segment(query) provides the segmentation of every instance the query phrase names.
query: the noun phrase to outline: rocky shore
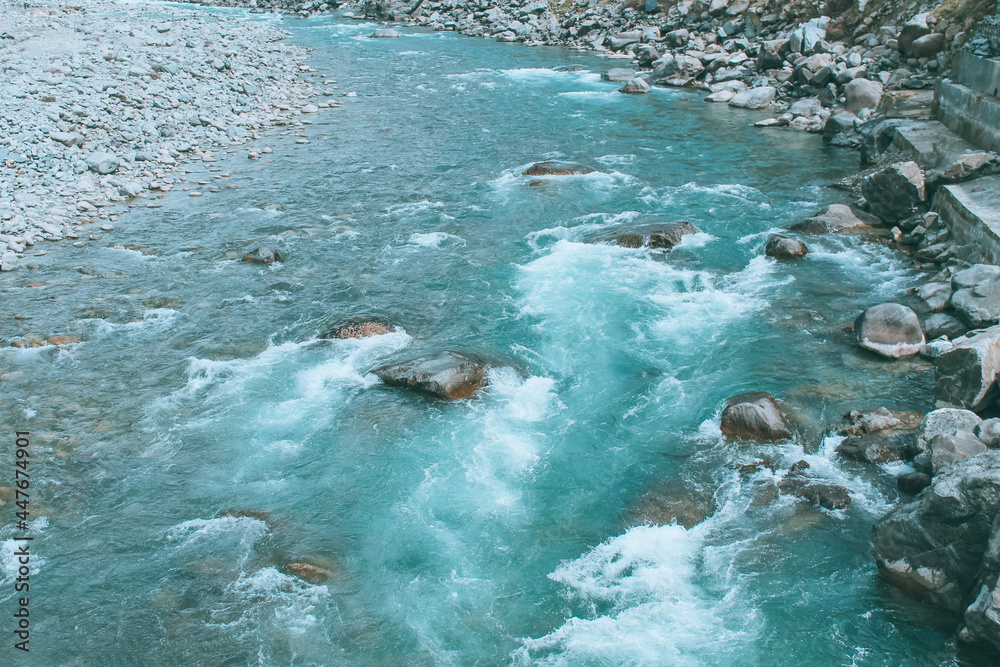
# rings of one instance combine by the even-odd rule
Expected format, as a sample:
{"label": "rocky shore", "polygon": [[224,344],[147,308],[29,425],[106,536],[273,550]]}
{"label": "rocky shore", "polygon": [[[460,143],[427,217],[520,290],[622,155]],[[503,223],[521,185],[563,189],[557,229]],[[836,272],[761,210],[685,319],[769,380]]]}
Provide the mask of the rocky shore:
{"label": "rocky shore", "polygon": [[[0,125],[0,270],[15,270],[26,253],[39,252],[39,241],[68,239],[80,245],[99,238],[132,205],[158,206],[155,198],[186,182],[193,163],[202,170],[212,168],[220,153],[256,140],[267,127],[301,124],[300,116],[331,104],[311,101],[322,91],[310,82],[305,49],[284,43],[285,33],[263,22],[251,22],[172,7],[121,2],[117,0],[83,0],[79,2],[32,3],[30,7],[9,4],[0,9],[0,51],[4,60],[0,97],[4,112]],[[218,190],[216,182],[203,182],[201,191]],[[250,148],[250,157],[258,157],[269,148]]]}

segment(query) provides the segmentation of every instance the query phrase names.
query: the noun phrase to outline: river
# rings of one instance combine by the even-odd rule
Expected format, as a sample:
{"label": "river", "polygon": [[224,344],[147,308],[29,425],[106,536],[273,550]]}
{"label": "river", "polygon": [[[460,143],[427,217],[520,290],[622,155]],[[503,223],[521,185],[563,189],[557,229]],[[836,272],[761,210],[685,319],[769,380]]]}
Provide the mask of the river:
{"label": "river", "polygon": [[[244,149],[188,176],[218,188],[196,199],[177,187],[153,209],[140,204],[100,240],[80,249],[56,246],[4,281],[0,336],[67,333],[84,339],[73,348],[2,349],[2,422],[32,431],[35,500],[33,664],[176,665],[932,665],[955,664],[954,624],[879,582],[868,548],[870,526],[896,498],[893,471],[838,461],[827,428],[845,412],[857,408],[931,409],[932,367],[920,359],[889,363],[860,352],[845,329],[866,306],[906,298],[917,277],[906,257],[885,245],[847,236],[807,237],[811,253],[799,262],[777,262],[762,255],[770,234],[846,196],[826,186],[856,170],[857,155],[800,132],[751,127],[763,114],[703,103],[699,91],[660,89],[628,97],[598,74],[615,63],[578,52],[409,30],[400,39],[367,39],[375,25],[320,17],[282,23],[296,42],[314,48],[310,64],[342,107],[310,115],[311,124],[261,138],[274,152],[249,162]],[[487,389],[471,400],[445,403],[381,385],[368,371],[391,358],[457,348],[500,359]],[[757,447],[722,440],[718,418],[726,397],[760,388],[786,400],[800,428],[798,442]],[[853,494],[848,509],[828,512],[775,492],[774,481],[799,458]],[[668,253],[598,242],[637,226],[689,220],[701,231]],[[710,514],[696,527],[646,525],[640,517],[650,498],[679,494]],[[337,318],[373,313],[391,318],[398,332],[364,339],[317,340]],[[522,171],[542,158],[580,161],[597,170],[588,175],[545,177],[541,187]],[[310,562],[334,573],[328,585],[313,585],[282,571],[289,562]],[[265,268],[238,261],[242,254],[263,243],[277,247],[286,261]],[[14,543],[7,525],[0,599],[10,602]],[[769,456],[777,468],[741,476],[738,465]]]}

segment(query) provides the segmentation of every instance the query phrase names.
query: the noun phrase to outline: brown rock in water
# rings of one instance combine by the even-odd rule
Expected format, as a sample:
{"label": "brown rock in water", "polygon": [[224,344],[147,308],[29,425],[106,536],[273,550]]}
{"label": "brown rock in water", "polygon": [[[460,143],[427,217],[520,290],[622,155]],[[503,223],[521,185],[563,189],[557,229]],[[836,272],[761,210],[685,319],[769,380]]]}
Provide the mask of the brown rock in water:
{"label": "brown rock in water", "polygon": [[614,239],[617,244],[624,247],[633,248],[646,247],[662,249],[670,249],[680,243],[684,236],[697,234],[699,230],[687,221],[681,221],[661,227],[649,229],[643,232],[632,232],[619,235]]}
{"label": "brown rock in water", "polygon": [[641,234],[628,233],[617,236],[615,239],[617,245],[628,248],[642,248],[645,242],[645,237]]}
{"label": "brown rock in water", "polygon": [[78,343],[82,340],[78,337],[69,335],[58,335],[49,338],[48,342],[53,345],[58,346],[63,346]]}
{"label": "brown rock in water", "polygon": [[333,573],[325,569],[307,563],[297,562],[286,565],[284,569],[285,573],[298,577],[309,583],[316,585],[324,584],[328,582],[334,577]]}
{"label": "brown rock in water", "polygon": [[447,400],[455,400],[470,397],[487,384],[487,365],[474,357],[453,351],[447,351],[435,355],[420,357],[406,362],[379,367],[371,371],[387,385],[404,387],[431,394]]}
{"label": "brown rock in water", "polygon": [[523,172],[523,175],[541,176],[548,175],[579,175],[592,173],[594,170],[584,165],[577,163],[561,161],[545,161],[536,163]]}
{"label": "brown rock in water", "polygon": [[792,435],[786,424],[786,419],[775,398],[767,392],[751,392],[729,398],[722,414],[721,431],[726,436],[750,439],[767,442],[789,439]]}
{"label": "brown rock in water", "polygon": [[532,181],[528,184],[530,188],[531,187],[539,187],[543,186],[548,185],[548,181],[544,181],[536,180],[537,181]]}
{"label": "brown rock in water", "polygon": [[397,328],[385,318],[377,317],[359,317],[341,320],[335,327],[323,334],[321,338],[330,339],[362,338],[395,332]]}
{"label": "brown rock in water", "polygon": [[261,246],[242,257],[242,261],[260,264],[270,264],[283,261],[279,253],[273,248],[269,246]]}
{"label": "brown rock in water", "polygon": [[765,247],[765,255],[777,259],[791,259],[803,257],[808,253],[807,247],[800,241],[781,235],[773,235],[768,241]]}
{"label": "brown rock in water", "polygon": [[19,348],[32,348],[45,346],[46,342],[45,339],[37,336],[27,336],[22,338],[11,341],[11,346]]}
{"label": "brown rock in water", "polygon": [[789,227],[790,231],[811,234],[844,233],[862,233],[874,231],[874,227],[882,225],[880,219],[854,207],[840,204],[834,204],[812,217]]}

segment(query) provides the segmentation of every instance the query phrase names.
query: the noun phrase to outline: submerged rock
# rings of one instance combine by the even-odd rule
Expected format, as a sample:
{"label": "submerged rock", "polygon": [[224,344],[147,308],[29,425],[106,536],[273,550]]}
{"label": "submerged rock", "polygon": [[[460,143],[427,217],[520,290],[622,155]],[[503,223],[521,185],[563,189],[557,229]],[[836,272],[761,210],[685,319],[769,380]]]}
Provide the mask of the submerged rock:
{"label": "submerged rock", "polygon": [[525,175],[539,176],[546,175],[579,175],[593,173],[594,169],[578,163],[561,161],[542,161],[534,164],[522,173]]}
{"label": "submerged rock", "polygon": [[840,204],[834,204],[814,216],[791,226],[788,230],[809,234],[846,233],[872,232],[874,227],[882,224],[881,220],[854,207]]}
{"label": "submerged rock", "polygon": [[629,512],[627,523],[632,524],[643,523],[661,525],[677,524],[689,529],[707,519],[713,513],[713,503],[711,495],[682,482],[671,480],[647,491]]}
{"label": "submerged rock", "polygon": [[331,329],[320,336],[325,339],[337,339],[360,338],[396,332],[396,327],[385,318],[370,316],[348,318],[340,321]]}
{"label": "submerged rock", "polygon": [[287,564],[284,569],[285,573],[295,576],[309,583],[316,585],[324,584],[330,581],[334,576],[332,572],[326,569],[306,563],[297,562]]}
{"label": "submerged rock", "polygon": [[777,483],[781,495],[791,495],[808,501],[826,509],[833,510],[842,509],[848,506],[852,500],[846,488],[842,486],[828,483],[809,477],[804,471],[809,468],[809,464],[805,461],[800,460],[790,468],[789,472]]}
{"label": "submerged rock", "polygon": [[283,261],[279,253],[273,248],[269,246],[261,246],[243,256],[241,261],[260,264],[270,264]]}
{"label": "submerged rock", "polygon": [[956,612],[962,612],[971,600],[980,594],[982,582],[978,579],[992,531],[992,525],[1000,510],[1000,452],[992,450],[963,460],[942,471],[914,501],[899,505],[874,525],[872,533],[872,549],[880,574],[891,583],[932,603]]}
{"label": "submerged rock", "polygon": [[386,384],[392,386],[400,386],[435,395],[448,400],[455,400],[470,397],[487,384],[487,365],[474,357],[454,351],[448,351],[433,355],[421,357],[401,363],[386,365],[371,371]]}
{"label": "submerged rock", "polygon": [[662,227],[653,228],[642,232],[628,233],[616,236],[614,240],[620,246],[632,248],[646,247],[664,249],[670,249],[680,243],[684,236],[696,234],[698,230],[688,221],[675,222]]}
{"label": "submerged rock", "polygon": [[781,235],[773,235],[767,242],[765,248],[765,255],[777,259],[791,259],[803,257],[808,253],[808,248],[801,241]]}
{"label": "submerged rock", "polygon": [[910,308],[897,303],[885,303],[870,308],[862,313],[856,320],[854,326],[857,343],[863,348],[890,358],[900,358],[917,354],[923,346],[925,341],[918,317]]}
{"label": "submerged rock", "polygon": [[726,436],[750,439],[765,442],[772,442],[791,438],[791,433],[787,427],[786,418],[774,397],[767,392],[751,392],[729,398],[722,414],[721,431]]}
{"label": "submerged rock", "polygon": [[1000,326],[994,326],[966,339],[956,339],[952,348],[935,358],[935,399],[955,407],[973,410],[980,408],[985,404],[1000,370]]}

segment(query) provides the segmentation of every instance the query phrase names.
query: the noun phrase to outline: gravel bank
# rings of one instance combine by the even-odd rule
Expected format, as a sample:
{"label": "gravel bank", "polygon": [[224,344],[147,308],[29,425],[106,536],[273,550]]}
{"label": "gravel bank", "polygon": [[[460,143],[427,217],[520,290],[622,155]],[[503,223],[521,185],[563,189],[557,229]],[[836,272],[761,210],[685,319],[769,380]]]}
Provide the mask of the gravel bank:
{"label": "gravel bank", "polygon": [[[0,270],[14,270],[41,240],[71,240],[80,245],[105,230],[132,205],[158,206],[154,199],[185,180],[185,162],[214,163],[220,151],[256,140],[268,126],[301,124],[299,115],[336,105],[312,99],[324,91],[308,81],[307,50],[283,42],[287,34],[263,21],[252,21],[170,6],[114,0],[75,0],[25,8],[19,4],[0,7],[0,105],[5,110],[0,122]],[[247,146],[251,159],[269,149]]]}

